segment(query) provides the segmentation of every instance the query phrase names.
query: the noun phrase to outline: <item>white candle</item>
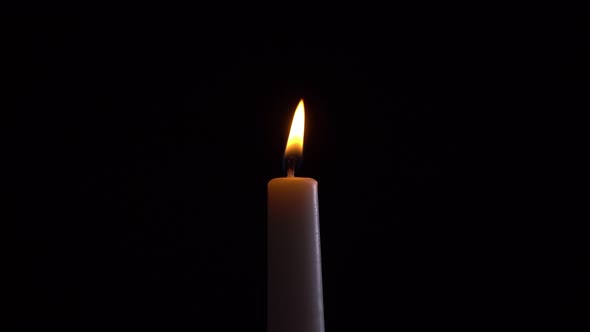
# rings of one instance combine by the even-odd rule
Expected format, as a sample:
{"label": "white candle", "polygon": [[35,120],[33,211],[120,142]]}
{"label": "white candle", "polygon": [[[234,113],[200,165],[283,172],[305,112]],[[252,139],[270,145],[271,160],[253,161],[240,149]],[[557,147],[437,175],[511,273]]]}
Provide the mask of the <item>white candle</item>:
{"label": "white candle", "polygon": [[271,179],[268,185],[268,332],[324,332],[324,326],[321,264],[317,180],[310,178],[294,177],[297,164],[301,161],[303,146],[304,118],[304,107],[302,99],[295,112],[285,154],[287,177]]}

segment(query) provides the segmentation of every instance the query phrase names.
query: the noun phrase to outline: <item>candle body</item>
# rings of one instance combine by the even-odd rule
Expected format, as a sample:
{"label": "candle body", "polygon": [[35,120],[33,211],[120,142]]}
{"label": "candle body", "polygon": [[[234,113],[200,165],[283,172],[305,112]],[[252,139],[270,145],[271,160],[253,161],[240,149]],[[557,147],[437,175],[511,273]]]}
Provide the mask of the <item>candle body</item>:
{"label": "candle body", "polygon": [[309,178],[288,177],[272,179],[268,184],[268,318],[268,332],[324,332],[324,325],[322,283],[317,182],[313,179]]}

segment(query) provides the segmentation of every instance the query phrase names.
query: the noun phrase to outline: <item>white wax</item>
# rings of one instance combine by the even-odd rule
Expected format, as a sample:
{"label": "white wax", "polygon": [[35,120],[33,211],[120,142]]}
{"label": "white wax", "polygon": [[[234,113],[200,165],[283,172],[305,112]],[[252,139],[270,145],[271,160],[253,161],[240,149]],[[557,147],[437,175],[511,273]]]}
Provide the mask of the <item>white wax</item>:
{"label": "white wax", "polygon": [[310,178],[290,177],[272,179],[268,184],[268,332],[324,332],[324,323],[321,266],[318,200],[317,181]]}

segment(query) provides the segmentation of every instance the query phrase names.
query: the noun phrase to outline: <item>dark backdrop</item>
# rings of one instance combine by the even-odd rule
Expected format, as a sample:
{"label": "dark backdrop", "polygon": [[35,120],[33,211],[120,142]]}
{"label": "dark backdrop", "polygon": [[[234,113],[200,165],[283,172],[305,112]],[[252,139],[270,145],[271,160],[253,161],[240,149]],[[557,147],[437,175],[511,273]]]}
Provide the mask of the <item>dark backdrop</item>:
{"label": "dark backdrop", "polygon": [[[80,331],[96,325],[146,327],[160,324],[204,331],[265,330],[266,182],[283,175],[281,160],[293,111],[301,97],[306,101],[305,159],[299,174],[319,181],[326,324],[327,331],[378,331],[444,327],[474,330],[519,319],[526,324],[584,322],[588,309],[588,259],[577,242],[563,237],[537,237],[553,225],[515,208],[522,204],[543,211],[542,205],[529,205],[515,191],[525,195],[515,155],[496,157],[510,130],[496,124],[513,126],[518,112],[557,102],[566,93],[587,86],[587,46],[578,20],[562,25],[541,22],[537,25],[434,16],[410,18],[396,17],[333,18],[316,25],[299,17],[280,17],[274,21],[197,19],[93,19],[65,17],[12,18],[3,21],[4,87],[6,106],[5,160],[8,170],[9,210],[15,209],[16,241],[9,251],[13,281],[8,287],[18,295],[10,298],[11,316],[22,323],[39,323],[45,326],[76,326]],[[561,47],[555,59],[542,54],[554,45]],[[554,250],[573,243],[574,251]],[[561,95],[543,94],[551,89]]]}

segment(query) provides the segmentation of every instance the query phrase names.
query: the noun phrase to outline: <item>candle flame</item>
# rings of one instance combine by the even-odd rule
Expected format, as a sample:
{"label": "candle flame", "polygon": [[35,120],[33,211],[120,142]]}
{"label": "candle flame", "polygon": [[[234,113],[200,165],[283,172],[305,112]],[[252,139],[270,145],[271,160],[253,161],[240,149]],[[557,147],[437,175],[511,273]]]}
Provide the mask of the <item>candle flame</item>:
{"label": "candle flame", "polygon": [[293,118],[285,152],[286,157],[292,156],[301,157],[303,150],[304,124],[305,119],[305,115],[303,99],[301,99],[297,107]]}

